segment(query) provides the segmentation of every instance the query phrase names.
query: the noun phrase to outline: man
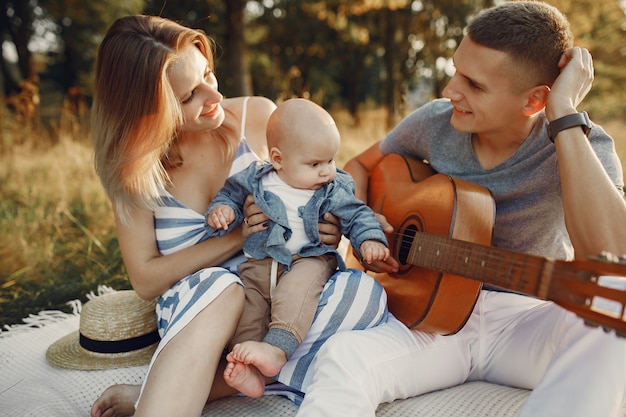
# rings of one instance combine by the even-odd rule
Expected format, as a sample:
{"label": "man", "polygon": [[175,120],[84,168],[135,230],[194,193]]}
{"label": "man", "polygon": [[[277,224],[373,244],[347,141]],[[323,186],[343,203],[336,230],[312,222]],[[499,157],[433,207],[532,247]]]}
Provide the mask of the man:
{"label": "man", "polygon": [[[385,139],[347,163],[346,168],[356,180],[358,197],[367,200],[368,174],[386,154],[396,153],[409,157],[428,160],[435,170],[489,188],[497,204],[493,246],[562,259],[585,259],[604,250],[619,254],[626,253],[626,227],[626,205],[623,198],[622,170],[611,138],[596,124],[588,131],[589,121],[575,109],[591,88],[593,69],[590,52],[574,46],[568,22],[556,8],[540,2],[508,2],[484,11],[472,21],[454,56],[456,72],[442,93],[446,98],[428,103],[404,119]],[[373,416],[379,403],[417,395],[476,379],[533,390],[519,416],[616,416],[620,413],[626,392],[626,340],[585,325],[583,320],[553,303],[513,293],[483,289],[466,324],[455,334],[447,336],[411,330],[394,318],[378,328],[334,335],[319,352],[314,379],[297,416]],[[394,272],[398,266],[396,261],[368,266],[378,272]],[[383,220],[387,232],[392,227]]]}

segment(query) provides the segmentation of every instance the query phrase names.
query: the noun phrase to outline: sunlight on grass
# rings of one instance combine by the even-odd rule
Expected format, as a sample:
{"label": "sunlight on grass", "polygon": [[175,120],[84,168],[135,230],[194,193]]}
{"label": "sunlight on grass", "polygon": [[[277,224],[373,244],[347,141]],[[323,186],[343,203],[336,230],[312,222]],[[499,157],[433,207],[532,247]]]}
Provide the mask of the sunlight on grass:
{"label": "sunlight on grass", "polygon": [[11,152],[1,156],[0,177],[0,234],[4,237],[0,243],[0,326],[45,308],[61,308],[68,301],[82,296],[96,288],[98,284],[113,284],[117,287],[128,287],[119,253],[111,210],[93,170],[90,146],[84,142],[64,140],[50,147],[32,147],[30,142],[12,146]]}

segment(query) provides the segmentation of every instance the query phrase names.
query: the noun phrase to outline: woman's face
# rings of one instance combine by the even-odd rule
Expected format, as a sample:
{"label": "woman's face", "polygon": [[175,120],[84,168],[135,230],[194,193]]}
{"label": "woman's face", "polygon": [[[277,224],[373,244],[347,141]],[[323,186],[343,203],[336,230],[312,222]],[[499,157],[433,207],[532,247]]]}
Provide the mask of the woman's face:
{"label": "woman's face", "polygon": [[218,90],[218,82],[205,57],[196,46],[190,45],[179,51],[178,59],[170,68],[168,72],[170,82],[174,92],[180,101],[184,119],[184,123],[182,127],[182,132],[195,132],[215,129],[222,124],[225,116],[220,103],[223,97]]}

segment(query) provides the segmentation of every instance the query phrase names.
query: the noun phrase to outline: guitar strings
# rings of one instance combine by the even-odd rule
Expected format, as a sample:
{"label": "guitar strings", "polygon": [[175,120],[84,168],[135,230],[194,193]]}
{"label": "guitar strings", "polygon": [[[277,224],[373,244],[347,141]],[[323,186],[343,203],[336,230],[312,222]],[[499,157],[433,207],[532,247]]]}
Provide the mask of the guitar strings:
{"label": "guitar strings", "polygon": [[[456,273],[463,276],[469,277],[508,289],[517,290],[527,294],[539,295],[543,294],[547,295],[550,279],[545,280],[543,274],[546,264],[548,260],[542,257],[518,252],[508,251],[501,248],[455,239],[453,243],[446,242],[451,238],[421,231],[414,233],[394,232],[396,239],[401,238],[399,250],[405,252],[409,258],[414,239],[424,240],[423,245],[427,248],[416,255],[421,259],[430,257],[431,262],[425,262],[421,265],[409,264],[435,270],[439,272],[449,272],[441,265],[453,263],[457,268],[452,274]],[[575,279],[597,287],[601,287],[598,282],[591,282],[589,278],[592,274],[586,271],[577,272],[558,263],[553,265],[554,270],[550,276],[557,274],[563,279]],[[626,291],[619,289],[602,287],[607,298],[621,305],[622,317],[616,320],[626,323],[626,316],[624,312],[626,308]],[[587,300],[583,303],[584,309],[591,310],[591,301],[595,295],[577,294]],[[446,252],[453,255],[442,256],[442,251],[427,247],[434,242],[439,248],[452,249]],[[502,262],[504,257],[509,268],[503,268]],[[487,274],[491,274],[489,279],[479,279]],[[459,271],[459,260],[463,266],[463,271]],[[473,267],[472,274],[467,271]],[[531,275],[534,280],[527,279]],[[497,265],[492,265],[495,259]],[[432,262],[433,258],[439,262]]]}
{"label": "guitar strings", "polygon": [[[401,238],[399,251],[409,256],[413,239],[419,239],[424,242],[418,255],[420,259],[430,258],[431,262],[425,262],[423,267],[440,265],[437,269],[443,272],[443,265],[454,265],[457,269],[470,270],[474,272],[471,276],[478,277],[490,274],[491,281],[495,280],[494,285],[499,282],[510,285],[521,281],[520,288],[537,287],[532,285],[526,278],[530,276],[536,278],[542,275],[546,262],[543,258],[523,253],[513,253],[503,256],[506,251],[500,248],[455,239],[455,243],[446,242],[449,238],[425,232],[407,233],[395,232],[396,239]],[[575,277],[579,275],[566,270],[561,271],[563,276]],[[428,247],[434,241],[442,251]]]}
{"label": "guitar strings", "polygon": [[[400,250],[408,253],[412,246],[413,239],[423,240],[423,248],[434,241],[436,245],[445,249],[452,249],[448,251],[443,252],[455,254],[455,260],[460,258],[464,260],[467,256],[480,256],[489,260],[494,260],[503,259],[510,261],[516,265],[529,265],[528,260],[534,260],[542,263],[546,262],[543,258],[528,254],[522,253],[512,253],[506,256],[493,252],[510,252],[499,248],[461,240],[455,240],[456,243],[447,243],[448,238],[425,232],[419,232],[415,234],[403,234],[396,231],[395,236],[401,240]],[[436,257],[443,259],[438,255],[442,252],[435,249],[429,249],[420,253],[430,253],[439,252]],[[542,265],[535,265],[531,263],[530,266],[537,270],[542,270]],[[449,256],[444,259],[450,259]],[[521,260],[518,258],[526,258]]]}

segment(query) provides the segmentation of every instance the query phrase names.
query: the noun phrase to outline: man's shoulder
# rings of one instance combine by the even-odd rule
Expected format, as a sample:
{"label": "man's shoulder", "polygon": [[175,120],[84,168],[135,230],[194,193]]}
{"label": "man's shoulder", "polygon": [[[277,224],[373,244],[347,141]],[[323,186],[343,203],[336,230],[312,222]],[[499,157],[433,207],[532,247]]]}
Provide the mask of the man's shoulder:
{"label": "man's shoulder", "polygon": [[418,125],[425,129],[432,129],[430,128],[440,129],[442,125],[449,125],[450,119],[452,115],[453,108],[449,99],[439,98],[440,99],[435,99],[417,108],[404,119],[403,122],[409,125]]}
{"label": "man's shoulder", "polygon": [[444,115],[448,115],[452,113],[453,108],[451,103],[449,99],[443,98],[439,98],[431,101],[422,106],[417,110],[429,116]]}

